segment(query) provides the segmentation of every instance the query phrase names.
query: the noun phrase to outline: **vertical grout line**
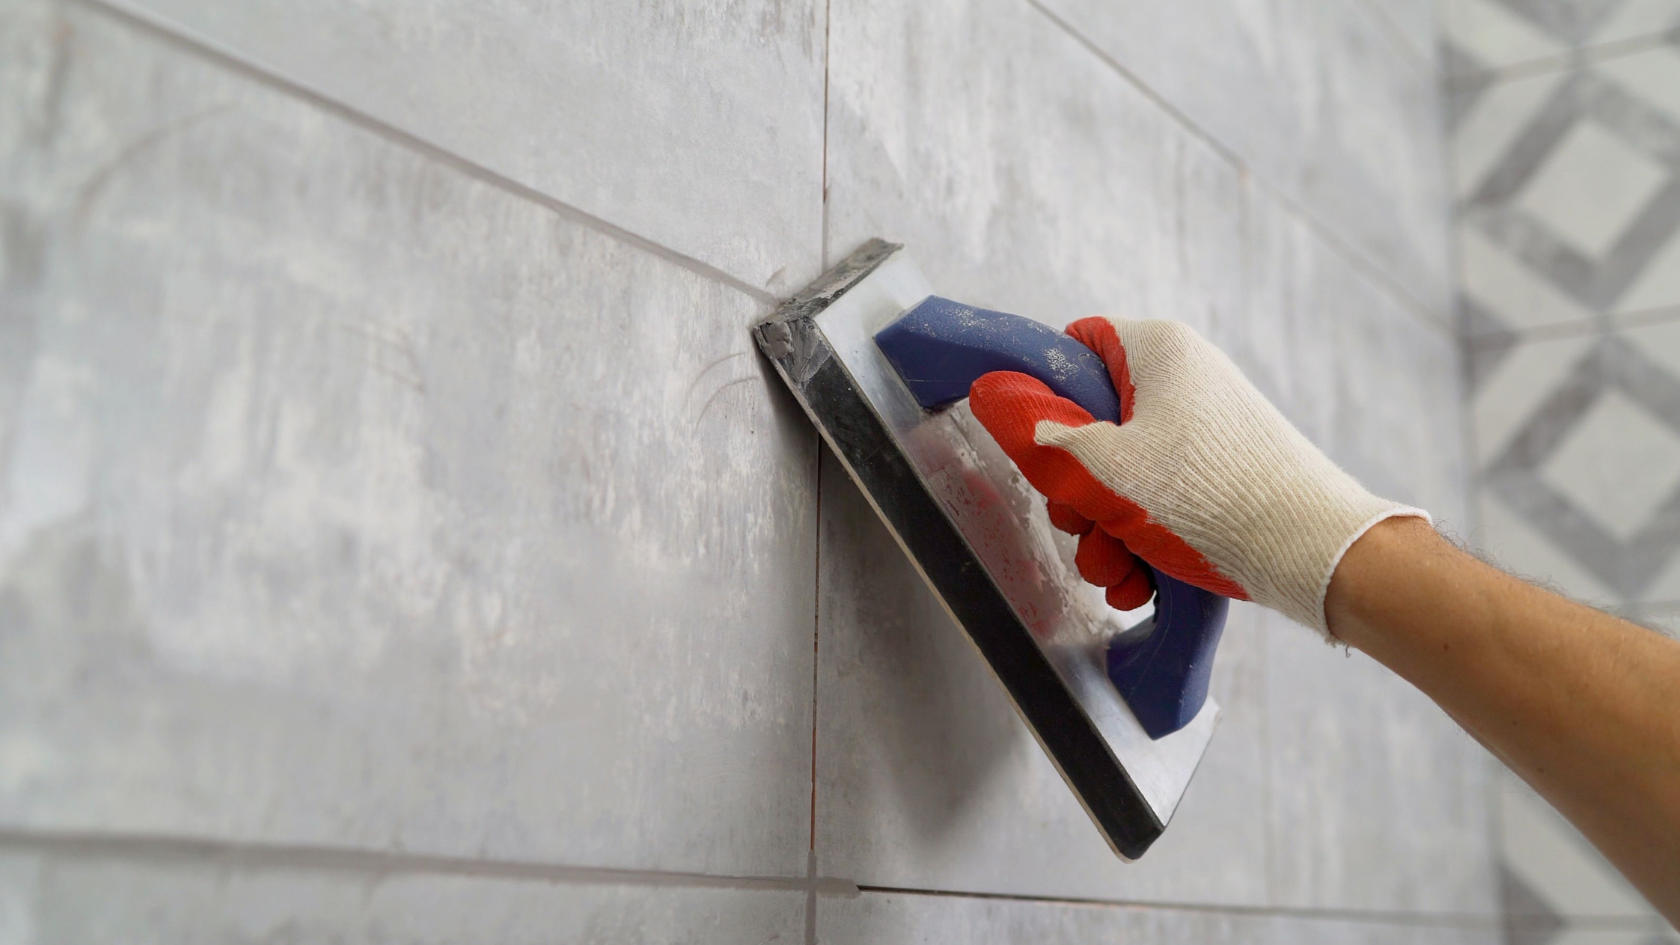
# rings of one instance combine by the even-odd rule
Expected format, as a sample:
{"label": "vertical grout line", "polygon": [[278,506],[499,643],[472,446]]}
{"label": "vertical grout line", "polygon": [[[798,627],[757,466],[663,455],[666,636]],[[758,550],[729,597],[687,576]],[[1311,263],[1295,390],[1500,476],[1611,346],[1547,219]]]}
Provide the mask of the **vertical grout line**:
{"label": "vertical grout line", "polygon": [[823,123],[821,177],[821,269],[826,270],[829,266],[829,198],[827,171],[828,167],[829,105],[830,88],[829,65],[831,27],[831,0],[824,5],[824,74],[822,119]]}
{"label": "vertical grout line", "polygon": [[[820,673],[820,622],[822,574],[821,551],[823,524],[821,513],[823,453],[824,449],[822,438],[816,437],[815,452],[816,517],[814,567],[811,768],[811,783],[805,940],[806,945],[816,945],[818,896],[816,835],[817,827],[818,725]],[[824,1],[822,136],[820,191],[820,269],[826,271],[829,265],[829,198],[828,184],[831,0]]]}

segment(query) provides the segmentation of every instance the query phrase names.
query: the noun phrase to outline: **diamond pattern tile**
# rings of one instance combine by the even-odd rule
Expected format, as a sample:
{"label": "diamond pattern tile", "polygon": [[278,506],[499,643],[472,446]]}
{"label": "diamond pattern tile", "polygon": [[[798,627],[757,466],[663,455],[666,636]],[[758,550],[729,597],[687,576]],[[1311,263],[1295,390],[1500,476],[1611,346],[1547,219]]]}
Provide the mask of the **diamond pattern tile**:
{"label": "diamond pattern tile", "polygon": [[1614,389],[1598,399],[1541,469],[1541,477],[1623,542],[1631,540],[1680,486],[1680,437],[1638,403]]}
{"label": "diamond pattern tile", "polygon": [[1463,291],[1485,306],[1494,319],[1511,327],[1583,321],[1601,314],[1680,303],[1680,282],[1662,275],[1680,245],[1680,104],[1670,89],[1630,85],[1626,76],[1668,76],[1673,50],[1659,49],[1589,68],[1480,83],[1455,82],[1453,150],[1457,193],[1463,194],[1458,223]]}
{"label": "diamond pattern tile", "polygon": [[[1680,628],[1680,40],[1680,0],[1448,0],[1444,57],[1455,182],[1461,304],[1475,461],[1480,473],[1478,547],[1513,572],[1665,632]],[[1516,778],[1506,774],[1496,802],[1507,945],[1647,945],[1673,935],[1590,845]]]}
{"label": "diamond pattern tile", "polygon": [[1665,182],[1664,166],[1619,141],[1616,137],[1591,121],[1576,123],[1519,195],[1514,205],[1532,215],[1581,251],[1596,257],[1605,255]]}

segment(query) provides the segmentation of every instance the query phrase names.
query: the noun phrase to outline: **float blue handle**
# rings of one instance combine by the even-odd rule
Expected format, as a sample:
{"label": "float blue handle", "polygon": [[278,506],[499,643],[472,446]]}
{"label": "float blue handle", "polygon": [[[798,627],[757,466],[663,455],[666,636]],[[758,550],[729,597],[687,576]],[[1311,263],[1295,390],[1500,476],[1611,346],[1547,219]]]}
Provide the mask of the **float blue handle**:
{"label": "float blue handle", "polygon": [[[1004,369],[1031,375],[1101,420],[1120,423],[1120,403],[1105,364],[1096,354],[1073,338],[1029,318],[967,306],[933,295],[878,332],[874,339],[916,400],[927,410],[938,410],[966,397],[973,382],[983,374]],[[1229,602],[1225,598],[1151,569],[1156,595],[1153,622],[1116,637],[1107,650],[1107,674],[1149,736],[1157,739],[1184,728],[1200,711],[1206,700],[1214,654],[1224,627]]]}

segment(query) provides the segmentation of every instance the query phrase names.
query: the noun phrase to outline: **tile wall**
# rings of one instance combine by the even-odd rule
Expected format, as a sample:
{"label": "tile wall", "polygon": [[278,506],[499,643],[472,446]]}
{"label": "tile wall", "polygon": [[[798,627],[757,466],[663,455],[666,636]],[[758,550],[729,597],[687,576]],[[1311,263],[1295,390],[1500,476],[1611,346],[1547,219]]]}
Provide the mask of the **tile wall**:
{"label": "tile wall", "polygon": [[[1532,809],[1504,803],[1485,756],[1435,708],[1370,661],[1327,648],[1279,617],[1240,606],[1214,672],[1224,723],[1170,832],[1140,864],[1114,861],[998,691],[752,348],[747,329],[787,293],[874,234],[903,241],[947,294],[1061,323],[1096,311],[1180,318],[1218,341],[1313,440],[1384,494],[1428,507],[1460,534],[1474,525],[1470,472],[1489,468],[1482,403],[1467,447],[1461,401],[1525,359],[1620,395],[1568,408],[1662,426],[1655,321],[1529,339],[1525,322],[1481,321],[1468,372],[1460,355],[1439,68],[1461,68],[1470,52],[1440,49],[1428,0],[914,0],[741,0],[728,4],[130,0],[0,0],[0,941],[232,940],[690,942],[1127,941],[1497,943],[1515,886],[1496,858],[1500,824]],[[1665,128],[1643,120],[1623,203],[1667,194]],[[1480,105],[1513,126],[1527,86],[1500,79]],[[1596,907],[1594,929],[1644,930],[1631,907]],[[1498,468],[1550,483],[1532,450]],[[1555,290],[1535,318],[1592,308]],[[1632,552],[1603,585],[1622,589],[1647,559]],[[1557,446],[1566,470],[1603,446]],[[1523,205],[1571,217],[1566,195]],[[1586,136],[1587,160],[1621,144]]]}
{"label": "tile wall", "polygon": [[[1451,0],[1442,57],[1457,219],[1455,224],[1478,522],[1476,544],[1500,564],[1578,598],[1670,633],[1680,632],[1680,45],[1680,3],[1663,0]],[[1648,933],[1616,927],[1649,915],[1649,910],[1579,836],[1512,775],[1501,773],[1496,798],[1502,892],[1519,942],[1647,941]]]}

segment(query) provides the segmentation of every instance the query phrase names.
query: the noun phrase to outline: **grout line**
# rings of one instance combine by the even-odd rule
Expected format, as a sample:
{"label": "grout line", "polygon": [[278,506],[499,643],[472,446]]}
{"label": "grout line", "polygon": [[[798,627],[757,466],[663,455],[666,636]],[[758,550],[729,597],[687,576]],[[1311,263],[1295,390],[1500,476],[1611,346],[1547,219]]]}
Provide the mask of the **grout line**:
{"label": "grout line", "polygon": [[1670,26],[1658,31],[1596,45],[1571,49],[1561,53],[1444,77],[1443,86],[1450,95],[1485,80],[1498,83],[1530,78],[1553,72],[1577,70],[1680,42],[1680,28]]}
{"label": "grout line", "polygon": [[239,75],[317,107],[349,123],[446,166],[484,184],[539,205],[572,222],[639,249],[700,276],[724,284],[761,302],[774,304],[778,297],[717,267],[664,246],[470,160],[271,69],[196,31],[133,5],[129,0],[62,0],[81,5]]}
{"label": "grout line", "polygon": [[[1593,315],[1587,318],[1510,330],[1509,334],[1520,343],[1561,339],[1601,333],[1632,330],[1680,321],[1680,304],[1614,313]],[[1465,336],[1469,344],[1492,337],[1502,337],[1504,333],[1492,334],[1484,333]]]}
{"label": "grout line", "polygon": [[[936,890],[859,884],[856,888],[858,894],[904,895],[1096,908],[1185,912],[1259,918],[1283,918],[1356,922],[1382,925],[1432,928],[1503,929],[1504,919],[1501,913],[1438,913],[1353,909],[1228,905],[1206,903],[1094,899],[1090,898],[1042,896],[989,892]],[[1574,929],[1641,930],[1651,928],[1648,916],[1568,916],[1569,925]]]}
{"label": "grout line", "polygon": [[821,200],[820,269],[826,271],[829,266],[830,245],[828,171],[830,109],[830,71],[829,66],[831,27],[831,0],[825,0],[824,10],[823,105],[822,117],[823,123],[821,181]]}
{"label": "grout line", "polygon": [[[806,898],[805,945],[817,945],[817,819],[820,658],[820,632],[822,520],[821,511],[824,443],[820,436],[815,438],[814,455],[814,516],[813,624],[812,628],[813,650],[811,705],[810,813],[807,876],[810,883]],[[831,0],[824,0],[822,139],[820,190],[820,271],[829,267],[830,230],[828,178],[831,27]]]}
{"label": "grout line", "polygon": [[750,876],[620,868],[591,867],[307,845],[253,843],[150,834],[57,833],[5,827],[0,830],[0,851],[14,850],[54,857],[162,863],[206,862],[224,869],[442,875],[597,885],[601,884],[754,890],[815,891],[849,894],[854,887],[849,881],[813,877]]}
{"label": "grout line", "polygon": [[1349,265],[1373,280],[1397,302],[1426,326],[1451,334],[1451,326],[1444,324],[1438,313],[1416,296],[1397,278],[1390,275],[1355,246],[1283,192],[1252,172],[1241,156],[1225,145],[1133,72],[1088,38],[1070,23],[1044,5],[1044,0],[1022,0],[1112,70],[1188,132],[1237,169],[1269,198],[1277,202],[1283,211],[1305,225],[1325,242],[1327,248]]}

